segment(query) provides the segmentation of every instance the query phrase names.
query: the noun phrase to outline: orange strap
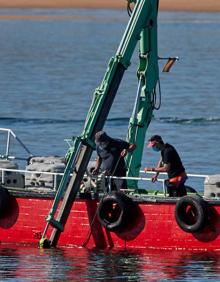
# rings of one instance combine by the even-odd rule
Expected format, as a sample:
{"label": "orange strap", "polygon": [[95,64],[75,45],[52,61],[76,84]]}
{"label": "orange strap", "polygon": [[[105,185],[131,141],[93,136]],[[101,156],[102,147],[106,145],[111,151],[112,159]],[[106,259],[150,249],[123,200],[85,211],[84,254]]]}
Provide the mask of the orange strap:
{"label": "orange strap", "polygon": [[182,179],[183,181],[183,178],[187,177],[186,173],[184,172],[179,175],[175,177],[169,179],[169,182],[174,184],[178,184],[181,183]]}

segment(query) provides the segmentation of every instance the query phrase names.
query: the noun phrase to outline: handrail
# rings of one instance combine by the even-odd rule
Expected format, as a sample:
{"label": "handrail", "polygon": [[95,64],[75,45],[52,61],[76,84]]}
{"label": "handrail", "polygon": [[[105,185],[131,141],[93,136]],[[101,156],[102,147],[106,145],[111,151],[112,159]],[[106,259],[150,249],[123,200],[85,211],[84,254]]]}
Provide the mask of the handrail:
{"label": "handrail", "polygon": [[[210,175],[196,174],[187,173],[187,176],[194,177],[205,178],[209,176]],[[146,172],[143,170],[141,170],[140,173],[144,173],[155,174],[155,172]],[[160,175],[167,175],[167,173],[161,172]]]}
{"label": "handrail", "polygon": [[[117,179],[121,180],[119,179],[124,180],[122,179],[129,180],[136,180],[140,181],[138,180],[145,181],[151,181],[151,178],[139,177],[126,177],[110,176],[106,176],[107,179]],[[158,182],[162,182],[163,188],[163,192],[166,197],[165,179],[159,179],[161,178],[157,179]],[[110,182],[110,191],[111,189],[111,180]]]}
{"label": "handrail", "polygon": [[23,148],[30,156],[33,156],[31,152],[29,150],[24,144],[12,130],[7,128],[0,128],[0,131],[4,131],[8,133],[6,147],[6,152],[5,157],[9,157],[10,141],[10,137],[11,135],[15,138],[14,139],[18,141],[18,142]]}
{"label": "handrail", "polygon": [[[13,172],[34,174],[39,174],[50,175],[54,175],[54,182],[53,189],[56,190],[57,180],[57,176],[62,176],[63,174],[64,173],[52,172],[36,171],[27,170],[15,169],[0,168],[0,172],[2,172],[1,179],[1,183],[5,183],[5,173],[3,172]],[[72,175],[71,173],[70,176]]]}
{"label": "handrail", "polygon": [[[39,174],[39,173],[51,175],[63,175],[63,172],[49,172],[45,171],[29,170],[16,169],[2,168],[0,166],[0,172],[1,170],[4,171],[21,172],[28,173],[34,173]],[[139,177],[131,177],[125,176],[121,177],[117,176],[106,176],[106,178],[119,179],[136,180],[151,180],[151,178]],[[195,177],[204,178],[209,176],[205,174],[204,174],[186,174],[191,177]],[[140,172],[142,173],[149,174],[153,174],[154,172],[149,171],[146,173],[146,172],[141,170]],[[162,181],[164,180],[159,178],[158,181]],[[165,173],[159,173],[165,175],[167,174]],[[95,174],[94,177],[95,178],[96,178]]]}
{"label": "handrail", "polygon": [[14,169],[0,168],[0,172],[1,171],[18,172],[29,173],[41,174],[56,175],[61,175],[62,177],[63,173],[53,172],[51,172],[37,171],[33,170],[35,171],[29,170]]}
{"label": "handrail", "polygon": [[[37,171],[17,169],[0,168],[0,172],[2,172],[1,178],[1,182],[4,183],[5,179],[5,173],[3,172],[11,172],[35,174],[48,175],[54,175],[54,185],[53,189],[56,190],[57,178],[57,176],[63,176],[64,173],[58,172],[51,172]],[[106,179],[132,180],[143,181],[151,181],[151,178],[149,177],[131,177],[123,176],[125,177],[111,176],[105,176]],[[186,174],[191,177],[202,178],[208,177],[208,175],[198,174]],[[163,191],[166,196],[165,181],[165,179],[163,178],[158,178],[157,180],[158,182],[162,182],[163,187]],[[140,171],[140,173],[151,174],[155,173],[154,172],[150,172]],[[161,173],[162,175],[166,175],[166,173]],[[96,178],[99,176],[94,176],[92,177]],[[72,175],[71,173],[70,176]]]}

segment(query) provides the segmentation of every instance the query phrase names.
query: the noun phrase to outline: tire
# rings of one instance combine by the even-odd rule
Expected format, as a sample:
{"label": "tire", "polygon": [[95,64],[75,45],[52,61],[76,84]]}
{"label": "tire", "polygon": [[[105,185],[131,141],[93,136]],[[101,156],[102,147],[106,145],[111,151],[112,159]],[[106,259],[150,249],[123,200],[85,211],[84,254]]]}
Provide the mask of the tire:
{"label": "tire", "polygon": [[5,213],[8,207],[10,198],[10,195],[7,189],[0,187],[0,217]]}
{"label": "tire", "polygon": [[196,195],[192,195],[194,196],[185,196],[183,197],[177,202],[175,210],[175,215],[176,221],[180,228],[186,232],[190,233],[194,233],[199,231],[205,227],[207,220],[207,207],[205,201],[200,197]]}
{"label": "tire", "polygon": [[109,194],[100,201],[98,208],[98,218],[101,224],[107,229],[111,231],[120,231],[127,227],[127,226],[131,224],[132,220],[132,213],[134,207],[134,203],[131,199],[121,192],[115,191]]}

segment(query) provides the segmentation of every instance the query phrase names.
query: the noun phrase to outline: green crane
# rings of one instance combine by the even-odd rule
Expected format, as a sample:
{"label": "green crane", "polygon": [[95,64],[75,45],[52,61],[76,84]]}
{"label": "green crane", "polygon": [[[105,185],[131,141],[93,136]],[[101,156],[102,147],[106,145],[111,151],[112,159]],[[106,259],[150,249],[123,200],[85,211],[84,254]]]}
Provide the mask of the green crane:
{"label": "green crane", "polygon": [[[131,16],[119,46],[115,55],[110,61],[103,79],[99,87],[95,90],[92,103],[87,116],[82,134],[74,139],[74,144],[68,152],[68,162],[51,209],[47,218],[47,223],[40,242],[43,245],[46,241],[46,233],[50,224],[53,228],[52,232],[48,242],[50,246],[56,246],[59,239],[60,235],[63,230],[75,199],[85,172],[93,151],[95,148],[94,139],[95,133],[103,128],[116,94],[124,73],[129,66],[132,55],[138,42],[140,42],[140,63],[138,72],[138,76],[140,83],[140,90],[137,96],[133,115],[130,120],[129,133],[127,138],[129,142],[135,143],[137,146],[136,152],[127,156],[128,168],[128,174],[134,176],[138,176],[141,163],[142,153],[146,130],[152,118],[153,106],[152,100],[158,80],[157,30],[158,0],[140,0],[136,1],[129,1],[129,4],[133,2],[135,3]],[[62,196],[64,197],[55,220],[55,215]]]}
{"label": "green crane", "polygon": [[[139,67],[137,72],[138,78],[138,89],[132,115],[129,122],[127,141],[137,145],[135,150],[127,156],[127,171],[128,176],[139,176],[144,145],[146,131],[151,121],[156,100],[156,87],[159,82],[158,59],[157,34],[157,23],[158,1],[149,1],[149,5],[151,9],[150,14],[146,18],[146,23],[142,30],[140,35],[139,60]],[[128,186],[133,188],[137,188],[137,181],[129,181]]]}

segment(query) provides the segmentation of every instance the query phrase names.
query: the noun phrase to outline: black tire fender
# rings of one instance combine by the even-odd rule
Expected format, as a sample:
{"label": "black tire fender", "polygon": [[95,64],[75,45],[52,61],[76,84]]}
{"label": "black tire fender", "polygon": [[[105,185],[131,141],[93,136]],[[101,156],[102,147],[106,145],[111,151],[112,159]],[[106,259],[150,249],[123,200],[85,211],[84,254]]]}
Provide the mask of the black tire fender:
{"label": "black tire fender", "polygon": [[186,232],[191,233],[193,233],[199,231],[203,228],[204,228],[207,222],[207,207],[206,203],[200,196],[196,195],[191,195],[193,196],[185,196],[180,198],[177,203],[175,209],[175,215],[176,221],[180,228]]}
{"label": "black tire fender", "polygon": [[98,218],[101,224],[107,229],[111,231],[121,231],[122,229],[127,227],[132,221],[132,213],[134,205],[134,202],[127,196],[124,193],[116,191],[113,191],[102,199],[99,204],[98,209]]}
{"label": "black tire fender", "polygon": [[0,217],[5,213],[8,208],[9,203],[10,199],[10,195],[7,189],[6,189],[2,187],[0,187]]}

